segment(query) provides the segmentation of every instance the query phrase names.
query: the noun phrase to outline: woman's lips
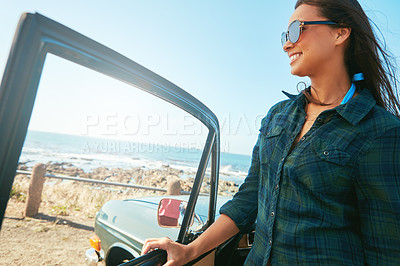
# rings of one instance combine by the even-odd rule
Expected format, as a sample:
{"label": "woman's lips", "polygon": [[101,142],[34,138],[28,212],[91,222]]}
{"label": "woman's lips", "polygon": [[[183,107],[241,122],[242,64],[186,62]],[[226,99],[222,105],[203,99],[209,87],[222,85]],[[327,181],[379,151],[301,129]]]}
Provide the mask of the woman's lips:
{"label": "woman's lips", "polygon": [[303,54],[301,53],[294,53],[289,56],[290,60],[290,64],[291,64],[296,60]]}

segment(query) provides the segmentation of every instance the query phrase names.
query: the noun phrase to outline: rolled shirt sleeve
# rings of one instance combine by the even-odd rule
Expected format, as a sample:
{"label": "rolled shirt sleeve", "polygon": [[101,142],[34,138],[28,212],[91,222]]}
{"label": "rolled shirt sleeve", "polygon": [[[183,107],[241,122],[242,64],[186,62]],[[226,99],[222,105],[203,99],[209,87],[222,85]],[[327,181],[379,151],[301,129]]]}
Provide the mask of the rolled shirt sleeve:
{"label": "rolled shirt sleeve", "polygon": [[258,193],[259,173],[260,169],[259,152],[259,140],[258,140],[253,150],[252,156],[252,160],[250,168],[247,176],[244,182],[240,187],[238,192],[234,195],[233,199],[229,201],[222,206],[220,210],[220,214],[224,214],[228,216],[233,220],[240,231],[245,232],[250,230],[256,219],[257,215]]}

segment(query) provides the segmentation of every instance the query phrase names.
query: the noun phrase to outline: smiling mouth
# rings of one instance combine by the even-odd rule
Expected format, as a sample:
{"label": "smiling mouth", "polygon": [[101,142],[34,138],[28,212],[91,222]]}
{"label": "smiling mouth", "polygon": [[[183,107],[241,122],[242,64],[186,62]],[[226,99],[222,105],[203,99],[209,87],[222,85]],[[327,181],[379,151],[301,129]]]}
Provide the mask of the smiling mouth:
{"label": "smiling mouth", "polygon": [[290,56],[290,63],[292,63],[296,60],[301,56],[301,53],[297,53]]}

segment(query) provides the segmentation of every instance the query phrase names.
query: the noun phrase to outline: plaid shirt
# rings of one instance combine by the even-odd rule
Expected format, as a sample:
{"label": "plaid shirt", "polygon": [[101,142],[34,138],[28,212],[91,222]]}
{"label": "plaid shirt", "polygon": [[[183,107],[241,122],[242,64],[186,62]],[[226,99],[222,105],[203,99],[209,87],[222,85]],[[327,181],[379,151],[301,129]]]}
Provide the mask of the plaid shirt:
{"label": "plaid shirt", "polygon": [[220,213],[228,215],[236,224],[242,232],[248,231],[257,219],[253,247],[246,261],[247,265],[266,265],[270,257],[272,265],[312,265],[400,265],[400,120],[377,105],[370,92],[364,88],[359,95],[348,102],[333,109],[322,112],[315,121],[312,127],[290,152],[291,146],[305,121],[305,98],[302,94],[295,96],[286,94],[290,99],[275,105],[263,120],[258,140],[253,150],[252,163],[248,174],[238,193],[220,209]]}

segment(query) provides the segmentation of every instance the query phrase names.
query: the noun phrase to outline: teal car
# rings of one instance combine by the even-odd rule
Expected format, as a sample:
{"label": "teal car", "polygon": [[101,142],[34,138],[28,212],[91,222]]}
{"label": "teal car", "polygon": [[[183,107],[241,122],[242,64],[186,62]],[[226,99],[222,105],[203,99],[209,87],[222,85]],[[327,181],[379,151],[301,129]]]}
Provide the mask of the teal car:
{"label": "teal car", "polygon": [[[190,197],[181,195],[182,196],[158,196],[118,201],[120,200],[110,201],[104,204],[96,216],[95,223],[95,234],[101,239],[101,248],[97,251],[93,247],[86,251],[86,259],[89,264],[94,265],[102,262],[108,265],[118,265],[122,263],[139,257],[142,246],[146,238],[154,238],[167,236],[172,239],[176,239],[179,233],[180,226],[168,226],[162,223],[158,217],[160,201],[164,199],[175,199],[185,203]],[[208,206],[209,196],[205,195],[200,195],[197,200],[193,219],[193,223],[190,228],[192,235],[204,226],[208,218]],[[219,209],[226,201],[232,198],[229,196],[218,196],[216,208]],[[220,215],[216,214],[216,218]]]}

